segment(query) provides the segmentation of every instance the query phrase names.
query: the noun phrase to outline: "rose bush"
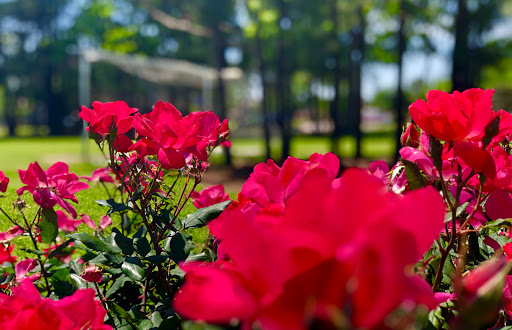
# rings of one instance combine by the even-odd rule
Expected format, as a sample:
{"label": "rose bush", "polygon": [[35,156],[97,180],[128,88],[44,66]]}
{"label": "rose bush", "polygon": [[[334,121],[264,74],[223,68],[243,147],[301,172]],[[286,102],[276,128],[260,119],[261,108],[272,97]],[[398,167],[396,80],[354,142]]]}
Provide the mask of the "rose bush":
{"label": "rose bush", "polygon": [[[512,325],[511,296],[512,207],[511,114],[491,109],[493,90],[473,89],[461,92],[430,91],[425,100],[415,101],[409,109],[413,122],[404,130],[400,160],[391,166],[381,160],[370,164],[369,169],[348,169],[340,174],[340,160],[333,154],[313,154],[307,161],[290,157],[280,165],[271,160],[257,165],[233,201],[220,184],[196,192],[208,167],[208,158],[216,146],[228,147],[229,125],[211,112],[197,112],[184,116],[170,103],[158,102],[151,112],[143,115],[123,102],[93,103],[92,109],[83,107],[80,115],[88,124],[89,134],[104,153],[108,164],[82,179],[104,188],[105,195],[94,199],[106,209],[104,216],[79,214],[69,202],[80,202],[75,193],[89,188],[60,161],[45,170],[36,162],[18,173],[24,186],[18,189],[13,212],[0,210],[12,226],[0,235],[0,322],[2,328],[110,329],[166,329],[207,327],[208,323],[229,328],[293,329],[322,328],[400,329],[409,328],[494,328]],[[22,253],[15,248],[16,241],[29,238],[32,247]],[[6,192],[9,179],[0,172],[0,191]],[[89,232],[76,232],[83,222]],[[198,210],[189,212],[192,202]],[[135,141],[128,134],[133,128]]]}

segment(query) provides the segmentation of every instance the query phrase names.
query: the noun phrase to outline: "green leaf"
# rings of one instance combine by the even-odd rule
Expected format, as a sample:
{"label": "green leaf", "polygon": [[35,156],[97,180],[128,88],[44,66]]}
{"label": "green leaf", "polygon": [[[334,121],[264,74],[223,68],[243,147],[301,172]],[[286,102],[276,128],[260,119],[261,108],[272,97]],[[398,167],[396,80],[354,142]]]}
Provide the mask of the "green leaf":
{"label": "green leaf", "polygon": [[143,237],[147,234],[147,227],[146,229],[145,225],[141,225],[138,229],[136,233],[135,233],[133,237],[139,239]]}
{"label": "green leaf", "polygon": [[112,234],[114,241],[117,246],[121,248],[123,254],[129,256],[134,252],[133,241],[131,238],[124,236],[115,226],[112,230]]}
{"label": "green leaf", "polygon": [[426,184],[424,176],[420,171],[417,164],[404,159],[401,160],[405,167],[405,172],[407,181],[411,190],[413,190],[427,186],[426,185]]}
{"label": "green leaf", "polygon": [[122,318],[130,322],[132,322],[132,319],[128,312],[127,312],[121,307],[119,305],[112,301],[108,301],[108,304],[114,312]]}
{"label": "green leaf", "polygon": [[178,329],[180,326],[180,321],[179,321],[177,316],[174,315],[169,318],[167,318],[161,322],[158,329],[163,329],[161,330],[168,329]]}
{"label": "green leaf", "polygon": [[164,255],[152,255],[150,256],[146,256],[145,259],[150,262],[154,264],[162,263],[166,261],[169,257]]}
{"label": "green leaf", "polygon": [[192,261],[202,261],[211,260],[209,256],[205,253],[204,252],[196,255],[190,255],[186,260],[187,262]]}
{"label": "green leaf", "polygon": [[74,288],[78,290],[81,289],[87,289],[93,287],[88,282],[83,279],[80,275],[76,274],[70,274],[70,281]]}
{"label": "green leaf", "polygon": [[441,307],[439,305],[438,307],[430,312],[428,316],[429,322],[427,329],[443,329],[447,328],[447,323],[443,315],[443,311]]}
{"label": "green leaf", "polygon": [[[445,285],[450,285],[455,272],[455,267],[451,259],[452,258],[447,258],[443,266],[442,275],[443,275],[442,279],[442,283],[447,284]],[[440,262],[441,258],[440,256],[436,256],[438,257],[432,259],[429,263],[429,266],[431,266],[433,270],[433,277],[435,277],[435,273],[437,272]]]}
{"label": "green leaf", "polygon": [[49,244],[54,241],[58,234],[57,214],[56,214],[55,210],[51,209],[42,209],[42,217],[39,223],[39,227],[41,231],[41,235],[43,242]]}
{"label": "green leaf", "polygon": [[103,253],[103,254],[107,260],[111,263],[115,265],[118,265],[122,263],[123,261],[123,257],[119,254],[115,254]]}
{"label": "green leaf", "polygon": [[70,234],[66,236],[72,239],[81,241],[84,245],[93,250],[107,253],[118,254],[123,251],[118,247],[105,242],[91,235],[84,233],[78,233],[74,234]]}
{"label": "green leaf", "polygon": [[125,283],[125,282],[129,281],[129,278],[127,276],[123,275],[121,275],[108,290],[106,294],[105,293],[105,298],[108,298],[122,288]]}
{"label": "green leaf", "polygon": [[87,260],[89,263],[96,264],[104,265],[108,264],[108,260],[103,253],[100,253],[93,258],[89,260]]}
{"label": "green leaf", "polygon": [[480,229],[496,228],[507,227],[512,227],[512,219],[508,218],[510,219],[499,219],[492,221],[488,221],[485,226],[481,227]]}
{"label": "green leaf", "polygon": [[172,260],[176,263],[186,260],[190,252],[191,248],[186,239],[181,232],[177,232],[171,237],[164,240],[164,248],[169,254]]}
{"label": "green leaf", "polygon": [[63,249],[67,247],[72,241],[73,240],[67,240],[56,248],[49,254],[48,259],[50,259],[62,253]]}
{"label": "green leaf", "polygon": [[47,252],[42,251],[33,249],[21,249],[21,250],[32,254],[39,255],[41,256],[46,254]]}
{"label": "green leaf", "polygon": [[138,200],[143,196],[144,187],[141,183],[137,188],[133,195],[132,196],[131,201],[134,202]]}
{"label": "green leaf", "polygon": [[432,157],[434,164],[435,168],[439,170],[437,171],[442,171],[442,158],[441,158],[443,150],[443,146],[441,144],[439,140],[431,135],[429,135],[430,153]]}
{"label": "green leaf", "polygon": [[194,228],[199,228],[205,226],[209,222],[217,218],[222,212],[231,202],[231,199],[220,203],[203,208],[199,209],[194,213],[187,216],[183,221],[183,226],[185,229]]}
{"label": "green leaf", "polygon": [[138,253],[142,256],[145,256],[151,251],[151,247],[146,237],[143,237],[139,238],[135,238],[134,240],[134,244]]}
{"label": "green leaf", "polygon": [[152,322],[154,326],[159,327],[162,322],[163,321],[161,313],[159,311],[155,311],[150,315],[150,319]]}
{"label": "green leaf", "polygon": [[106,213],[109,215],[112,213],[127,210],[130,208],[125,204],[118,203],[116,202],[112,199],[107,199],[109,200],[96,200],[96,204],[97,202],[100,206],[109,207],[109,211]]}
{"label": "green leaf", "polygon": [[15,274],[11,273],[5,273],[0,279],[0,284],[5,284],[10,282],[15,276]]}
{"label": "green leaf", "polygon": [[103,268],[103,272],[106,273],[111,274],[115,276],[119,276],[123,274],[122,273],[121,269],[117,268]]}
{"label": "green leaf", "polygon": [[185,275],[185,272],[180,268],[179,267],[172,269],[170,272],[171,275],[174,276],[179,277],[177,278],[183,279]]}
{"label": "green leaf", "polygon": [[144,319],[139,323],[138,328],[144,330],[148,330],[152,328],[153,328],[154,325],[153,325],[152,321],[148,319]]}
{"label": "green leaf", "polygon": [[[461,215],[466,209],[470,202],[468,201],[459,206],[456,211],[456,216],[457,218],[461,216]],[[448,222],[450,222],[452,219],[452,214],[451,212],[447,212],[445,215],[445,223]]]}
{"label": "green leaf", "polygon": [[143,280],[146,274],[142,264],[138,258],[131,257],[127,257],[123,263],[121,267],[121,269],[126,276],[135,281],[141,281]]}

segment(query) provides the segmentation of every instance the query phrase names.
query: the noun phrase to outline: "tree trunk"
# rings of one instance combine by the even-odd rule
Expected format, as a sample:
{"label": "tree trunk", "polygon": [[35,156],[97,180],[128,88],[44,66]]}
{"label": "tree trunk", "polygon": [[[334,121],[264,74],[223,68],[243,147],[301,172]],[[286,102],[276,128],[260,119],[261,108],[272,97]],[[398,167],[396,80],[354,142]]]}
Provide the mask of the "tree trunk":
{"label": "tree trunk", "polygon": [[350,59],[349,90],[349,112],[351,115],[354,135],[356,139],[356,151],[355,158],[361,158],[361,146],[362,134],[360,126],[361,120],[361,109],[362,105],[361,96],[361,69],[364,52],[364,37],[365,27],[362,7],[360,6],[357,10],[357,14],[359,18],[359,24],[351,30],[352,40],[349,57]]}
{"label": "tree trunk", "polygon": [[457,3],[458,9],[455,24],[455,43],[452,61],[452,89],[455,90],[462,91],[474,87],[474,82],[471,76],[471,57],[471,53],[469,50],[468,39],[470,28],[470,20],[467,8],[466,0],[458,0]]}
{"label": "tree trunk", "polygon": [[[333,99],[330,103],[330,116],[334,126],[331,138],[331,151],[338,156],[340,152],[339,147],[339,140],[341,133],[341,125],[339,109],[340,107],[340,96],[339,98],[340,83],[342,76],[339,60],[341,44],[338,41],[336,52],[334,52],[333,87],[334,85],[334,95]],[[332,36],[333,40],[337,40],[337,35],[339,27],[338,16],[337,0],[330,0],[331,18],[333,23]]]}
{"label": "tree trunk", "polygon": [[260,32],[261,24],[258,22],[256,37],[256,50],[259,66],[258,66],[262,87],[262,93],[261,108],[263,119],[263,124],[265,144],[265,155],[266,159],[271,159],[270,141],[271,137],[270,133],[270,129],[267,99],[267,92],[268,88],[265,76],[266,69],[266,65],[265,60],[263,54],[262,41],[261,43]]}
{"label": "tree trunk", "polygon": [[[280,27],[278,40],[277,61],[277,68],[276,91],[278,96],[277,103],[279,111],[278,122],[281,130],[282,148],[282,162],[290,155],[290,146],[292,137],[291,122],[293,116],[290,93],[289,71],[288,68],[289,64],[286,58],[286,33],[282,27]],[[279,7],[280,21],[286,17],[286,9],[284,0],[278,1]]]}
{"label": "tree trunk", "polygon": [[[218,74],[218,78],[217,82],[219,115],[221,121],[227,118],[227,111],[226,98],[225,83],[221,75],[222,70],[226,67],[226,62],[224,56],[224,51],[225,47],[224,43],[224,39],[220,30],[216,22],[212,27],[213,36],[212,34],[213,41],[214,53],[217,69]],[[225,165],[232,165],[231,153],[229,148],[224,148],[225,160]]]}
{"label": "tree trunk", "polygon": [[403,60],[403,55],[405,51],[406,42],[405,37],[404,28],[406,11],[405,13],[405,0],[401,0],[400,5],[400,19],[398,35],[398,76],[397,89],[395,102],[396,114],[397,112],[396,121],[395,148],[395,162],[400,158],[399,151],[401,148],[401,139],[402,129],[404,122],[404,115],[403,106],[404,102],[403,97],[402,82]]}
{"label": "tree trunk", "polygon": [[44,90],[45,96],[44,98],[45,102],[46,110],[48,114],[48,123],[50,130],[50,134],[54,136],[63,134],[63,125],[62,120],[64,116],[63,108],[59,101],[59,97],[54,90],[53,86],[54,72],[55,67],[49,63],[44,74]]}

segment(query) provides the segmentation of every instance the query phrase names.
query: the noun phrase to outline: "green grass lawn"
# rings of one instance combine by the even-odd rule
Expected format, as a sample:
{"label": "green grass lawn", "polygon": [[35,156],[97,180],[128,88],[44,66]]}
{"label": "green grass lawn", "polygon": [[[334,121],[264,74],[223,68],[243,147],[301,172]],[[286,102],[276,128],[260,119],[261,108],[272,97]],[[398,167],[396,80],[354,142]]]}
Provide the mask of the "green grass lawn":
{"label": "green grass lawn", "polygon": [[[88,140],[86,145],[82,145],[79,137],[46,137],[44,138],[6,138],[0,140],[0,151],[2,155],[0,158],[0,170],[4,172],[11,180],[10,186],[18,186],[21,184],[17,170],[20,169],[26,170],[29,164],[36,161],[45,169],[59,160],[65,162],[69,165],[71,172],[76,172],[79,176],[88,175],[96,168],[106,163],[99,149],[92,140]],[[86,150],[89,161],[84,162],[83,154]]]}

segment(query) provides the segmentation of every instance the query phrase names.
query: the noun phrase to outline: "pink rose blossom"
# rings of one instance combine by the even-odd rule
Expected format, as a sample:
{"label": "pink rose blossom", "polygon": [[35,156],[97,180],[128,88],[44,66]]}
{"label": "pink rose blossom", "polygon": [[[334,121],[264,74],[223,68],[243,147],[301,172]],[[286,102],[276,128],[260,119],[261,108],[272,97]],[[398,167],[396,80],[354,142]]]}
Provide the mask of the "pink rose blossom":
{"label": "pink rose blossom", "polygon": [[193,199],[193,204],[198,208],[202,208],[216,204],[224,201],[229,200],[229,196],[224,190],[224,186],[221,184],[213,186],[204,189],[200,192],[194,191],[191,196]]}
{"label": "pink rose blossom", "polygon": [[23,183],[27,185],[17,190],[17,194],[21,196],[25,190],[33,194],[34,201],[44,209],[51,209],[57,204],[60,206],[75,218],[77,215],[76,210],[64,199],[68,199],[76,203],[79,203],[74,194],[77,192],[89,188],[88,184],[78,181],[78,176],[73,173],[69,173],[69,169],[68,165],[62,162],[57,162],[45,171],[40,166],[37,162],[30,164],[28,170],[18,170],[22,184]]}
{"label": "pink rose blossom", "polygon": [[[330,325],[333,316],[348,311],[344,316],[349,323],[346,327],[377,328],[384,326],[384,319],[403,302],[408,301],[434,308],[436,304],[430,285],[419,276],[408,271],[430,247],[444,226],[445,207],[437,191],[432,188],[417,189],[402,196],[388,191],[379,179],[362,170],[348,169],[334,186],[331,172],[318,170],[304,173],[301,183],[288,199],[283,213],[251,213],[235,210],[209,223],[212,234],[223,242],[221,246],[228,261],[222,260],[210,264],[186,263],[179,266],[187,272],[184,285],[175,297],[174,308],[183,317],[225,324],[233,318],[240,319],[243,328],[256,324],[263,329],[307,329],[307,320],[317,319]],[[379,269],[375,273],[368,269]]]}
{"label": "pink rose blossom", "polygon": [[53,300],[49,298],[42,298],[39,292],[31,281],[23,281],[20,285],[12,289],[12,295],[10,296],[0,293],[0,328],[5,329],[20,329],[43,330],[51,329],[58,330],[67,330],[92,329],[96,330],[105,329],[111,329],[110,325],[105,325],[103,321],[106,313],[99,301],[95,300],[95,291],[91,289],[78,290],[71,296],[58,300]]}
{"label": "pink rose blossom", "polygon": [[90,264],[91,265],[86,266],[81,274],[82,278],[88,282],[93,282],[100,283],[102,280],[102,269],[94,265]]}

